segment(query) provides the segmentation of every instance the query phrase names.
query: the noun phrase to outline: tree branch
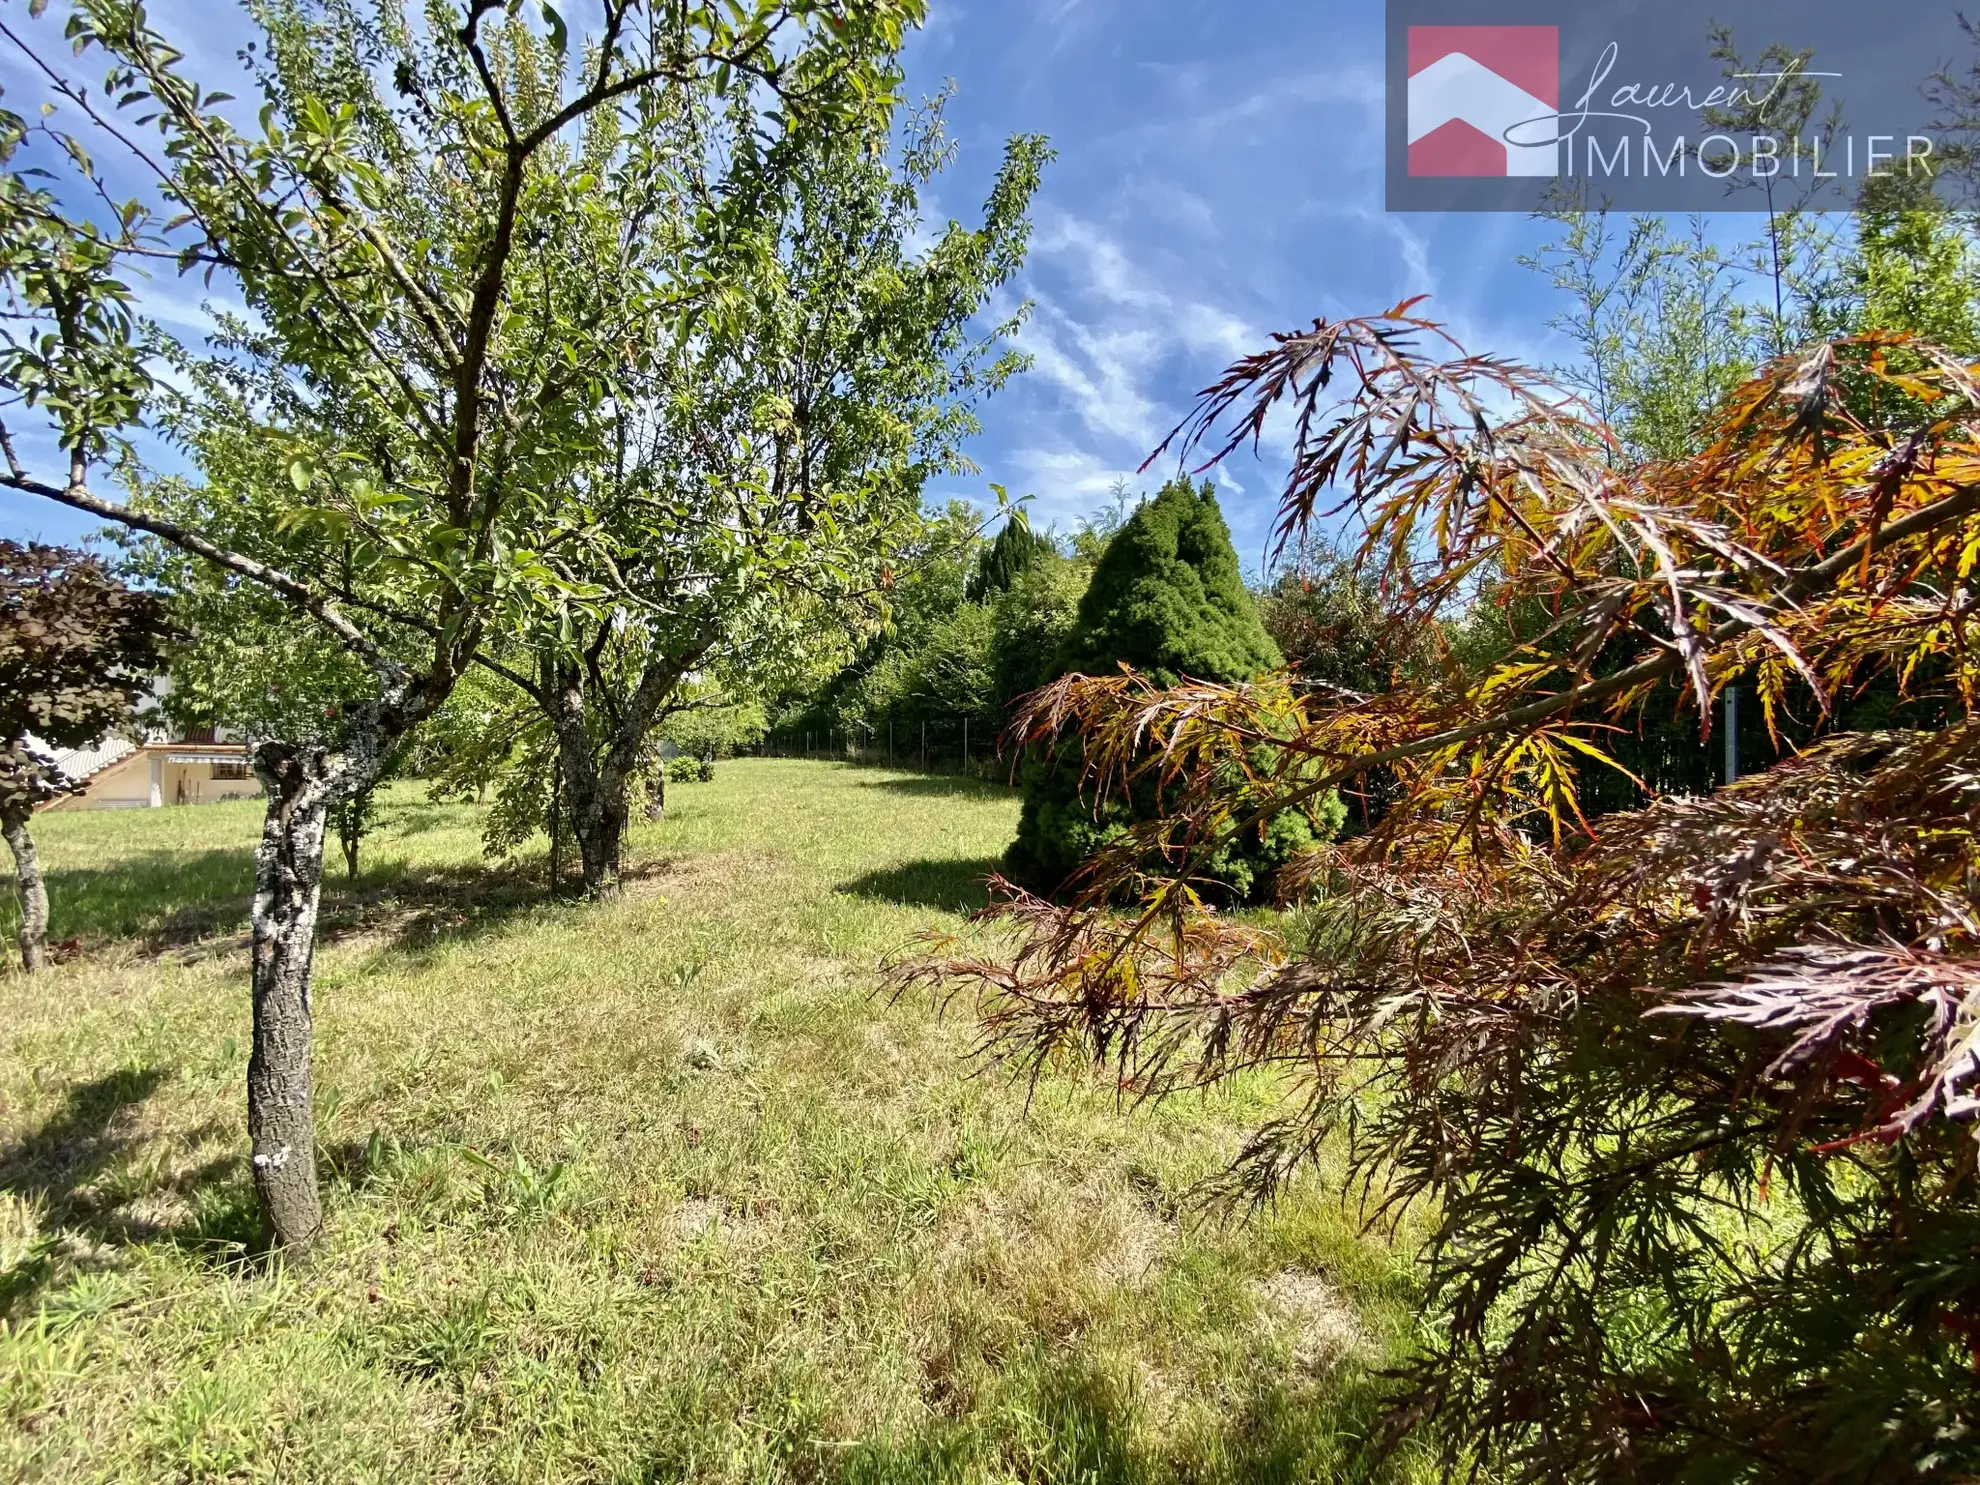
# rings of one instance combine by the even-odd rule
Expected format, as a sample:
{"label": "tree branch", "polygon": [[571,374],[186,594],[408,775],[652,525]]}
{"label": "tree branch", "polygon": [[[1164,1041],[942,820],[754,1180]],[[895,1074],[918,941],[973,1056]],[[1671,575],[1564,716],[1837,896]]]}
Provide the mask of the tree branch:
{"label": "tree branch", "polygon": [[322,623],[391,686],[403,682],[404,669],[316,590],[285,572],[219,546],[175,522],[103,500],[88,490],[81,459],[74,459],[68,485],[59,487],[27,476],[16,462],[11,441],[1,429],[9,470],[0,483],[134,529],[141,530],[280,593]]}
{"label": "tree branch", "polygon": [[[1673,650],[1614,673],[1485,718],[1353,759],[1273,805],[1276,810],[1305,802],[1357,774],[1483,736],[1505,732],[1589,702],[1601,700],[1643,683],[1662,679],[1680,669],[1684,658]],[[1825,587],[1859,566],[1866,556],[1980,509],[1980,485],[1975,483],[1889,523],[1815,564],[1791,571],[1778,599],[1760,612],[1774,614]],[[1756,627],[1742,618],[1728,618],[1705,635],[1706,644],[1716,646]]]}

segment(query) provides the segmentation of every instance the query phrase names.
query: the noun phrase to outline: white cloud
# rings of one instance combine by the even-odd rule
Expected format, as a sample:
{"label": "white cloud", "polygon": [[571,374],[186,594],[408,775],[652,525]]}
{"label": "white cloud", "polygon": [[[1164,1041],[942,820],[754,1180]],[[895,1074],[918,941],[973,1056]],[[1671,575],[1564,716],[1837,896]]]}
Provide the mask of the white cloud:
{"label": "white cloud", "polygon": [[1118,468],[1088,451],[1070,448],[1052,449],[1027,448],[1016,451],[1014,461],[1029,479],[1050,482],[1054,491],[1069,495],[1087,497],[1106,493],[1121,479],[1133,483],[1137,477],[1134,468]]}
{"label": "white cloud", "polygon": [[1322,106],[1345,106],[1359,112],[1362,129],[1379,134],[1382,128],[1387,84],[1382,71],[1364,64],[1343,67],[1329,66],[1316,71],[1272,79],[1259,88],[1219,110],[1191,121],[1203,127],[1217,131],[1237,122],[1267,117],[1281,119],[1295,109]]}
{"label": "white cloud", "polygon": [[1153,175],[1135,179],[1128,189],[1151,219],[1184,229],[1206,238],[1215,238],[1220,229],[1219,218],[1208,202],[1201,196],[1159,176]]}
{"label": "white cloud", "polygon": [[1328,108],[1351,116],[1345,127],[1310,130],[1310,144],[1336,162],[1360,155],[1380,161],[1379,147],[1370,151],[1369,140],[1379,141],[1383,131],[1386,88],[1384,73],[1377,66],[1331,63],[1313,70],[1269,77],[1240,92],[1229,87],[1225,69],[1206,66],[1179,66],[1162,69],[1179,96],[1177,106],[1152,117],[1142,116],[1113,135],[1147,138],[1181,133],[1219,151],[1230,152],[1253,142],[1259,126],[1282,128],[1301,115]]}
{"label": "white cloud", "polygon": [[1035,262],[1048,264],[1067,280],[1064,292],[1050,293],[1031,285],[1037,313],[1020,340],[1034,358],[1034,376],[1056,388],[1086,431],[1108,445],[1121,444],[1138,461],[1159,442],[1180,412],[1150,391],[1180,361],[1185,378],[1194,384],[1263,341],[1263,336],[1241,316],[1219,305],[1173,293],[1149,269],[1131,259],[1119,241],[1093,222],[1060,213],[1047,217],[1037,238]]}
{"label": "white cloud", "polygon": [[1041,529],[1052,525],[1067,526],[1102,505],[1115,486],[1124,480],[1131,489],[1140,489],[1146,481],[1131,464],[1121,468],[1090,451],[1072,447],[1041,448],[1033,447],[1014,450],[1007,460],[1019,473],[1016,489],[1036,497],[1030,504],[1031,518]]}
{"label": "white cloud", "polygon": [[1042,226],[1034,240],[1034,253],[1063,261],[1089,291],[1112,304],[1137,308],[1166,307],[1169,297],[1146,282],[1145,276],[1132,265],[1118,243],[1097,225],[1062,212],[1045,213]]}
{"label": "white cloud", "polygon": [[1177,307],[1175,326],[1176,332],[1183,345],[1192,352],[1209,353],[1225,363],[1258,349],[1265,338],[1261,332],[1240,317],[1211,305],[1192,301]]}
{"label": "white cloud", "polygon": [[1139,328],[1096,329],[1071,318],[1054,303],[1040,299],[1035,317],[1022,336],[1022,343],[1034,358],[1034,374],[1057,386],[1088,431],[1133,445],[1150,446],[1159,439],[1155,404],[1142,388],[1151,363],[1159,353],[1159,337],[1151,330]]}

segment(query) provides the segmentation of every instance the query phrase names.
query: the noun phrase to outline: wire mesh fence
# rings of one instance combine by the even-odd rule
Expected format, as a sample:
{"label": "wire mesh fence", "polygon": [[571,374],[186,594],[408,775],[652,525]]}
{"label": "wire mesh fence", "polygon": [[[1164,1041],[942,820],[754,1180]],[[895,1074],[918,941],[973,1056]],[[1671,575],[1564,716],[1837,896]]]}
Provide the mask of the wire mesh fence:
{"label": "wire mesh fence", "polygon": [[875,727],[799,729],[772,733],[757,750],[760,756],[798,757],[970,777],[1003,784],[1012,782],[1012,758],[997,756],[997,730],[982,719],[961,714],[890,722]]}

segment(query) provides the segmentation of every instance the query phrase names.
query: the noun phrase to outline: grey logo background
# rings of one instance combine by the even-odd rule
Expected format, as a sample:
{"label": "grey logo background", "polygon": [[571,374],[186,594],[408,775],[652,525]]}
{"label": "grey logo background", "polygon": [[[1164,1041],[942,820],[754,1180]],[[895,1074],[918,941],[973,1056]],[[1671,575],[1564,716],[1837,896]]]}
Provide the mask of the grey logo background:
{"label": "grey logo background", "polygon": [[[1693,0],[1387,0],[1386,199],[1389,210],[1531,210],[1565,202],[1646,211],[1852,210],[1873,199],[1965,205],[1969,180],[1964,164],[1974,141],[1932,97],[1935,77],[1971,70],[1976,50],[1953,5],[1934,0],[1865,3]],[[1558,103],[1516,120],[1535,91],[1530,74],[1509,80],[1487,65],[1417,40],[1416,120],[1411,119],[1412,27],[1552,27],[1558,35]],[[1493,131],[1508,163],[1496,170]],[[1435,76],[1421,63],[1438,55]]]}

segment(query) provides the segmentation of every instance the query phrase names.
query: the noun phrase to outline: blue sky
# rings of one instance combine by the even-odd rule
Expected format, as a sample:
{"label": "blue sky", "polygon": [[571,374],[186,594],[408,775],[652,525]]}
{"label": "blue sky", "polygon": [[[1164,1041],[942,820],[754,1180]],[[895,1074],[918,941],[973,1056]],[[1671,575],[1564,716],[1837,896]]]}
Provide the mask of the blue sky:
{"label": "blue sky", "polygon": [[[967,218],[1010,132],[1043,131],[1059,152],[1036,203],[1033,255],[1019,292],[1037,305],[1022,341],[1036,367],[985,409],[983,433],[970,450],[984,477],[952,487],[971,496],[989,479],[1035,497],[1036,521],[1068,523],[1125,475],[1140,489],[1175,467],[1171,461],[1137,477],[1134,471],[1228,361],[1318,317],[1377,312],[1412,294],[1430,293],[1428,309],[1473,348],[1544,360],[1563,354],[1543,330],[1556,308],[1548,288],[1514,260],[1546,239],[1546,228],[1518,215],[1390,215],[1382,209],[1382,9],[1367,0],[936,0],[932,21],[907,54],[911,87],[928,92],[950,77],[958,89],[948,113],[961,155],[941,187],[941,209]],[[1241,460],[1219,475],[1226,512],[1247,567],[1259,560],[1284,459],[1269,449],[1263,463]]]}
{"label": "blue sky", "polygon": [[[1562,354],[1543,327],[1558,305],[1537,277],[1514,260],[1546,238],[1545,228],[1517,215],[1401,216],[1383,212],[1381,182],[1382,8],[1370,0],[932,0],[932,22],[907,51],[910,91],[925,95],[954,80],[948,122],[960,148],[955,166],[938,184],[931,215],[972,221],[1011,132],[1044,132],[1058,153],[1036,202],[1032,260],[1011,296],[1036,302],[1022,341],[1036,367],[984,408],[984,430],[968,450],[983,472],[932,491],[987,502],[989,481],[1035,497],[1035,522],[1065,526],[1102,502],[1115,479],[1151,487],[1171,465],[1133,474],[1203,385],[1233,358],[1317,317],[1374,312],[1418,292],[1470,347],[1542,360]],[[201,74],[231,77],[240,18],[211,0],[154,0],[149,10],[165,34],[185,40]],[[1262,464],[1244,458],[1218,476],[1241,558],[1253,568],[1261,555],[1284,450],[1269,450]],[[72,541],[93,524],[42,502],[0,491],[0,533]],[[165,280],[146,289],[146,304],[182,334],[200,325],[198,284]],[[31,97],[18,55],[0,57],[9,104],[25,112]]]}

